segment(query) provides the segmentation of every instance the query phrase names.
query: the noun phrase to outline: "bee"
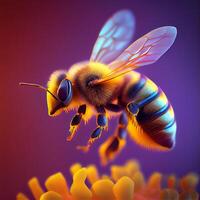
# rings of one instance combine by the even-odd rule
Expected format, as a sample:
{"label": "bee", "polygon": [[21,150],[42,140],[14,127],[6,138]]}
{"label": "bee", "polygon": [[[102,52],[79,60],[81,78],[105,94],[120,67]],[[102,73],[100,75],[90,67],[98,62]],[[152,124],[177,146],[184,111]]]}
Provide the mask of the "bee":
{"label": "bee", "polygon": [[151,64],[157,61],[171,46],[174,42],[177,34],[176,28],[172,26],[164,26],[151,31],[134,42],[127,48],[135,29],[135,18],[131,11],[127,10],[121,10],[113,15],[105,24],[101,30],[95,44],[89,61],[81,62],[73,65],[68,71],[64,70],[58,70],[52,73],[49,80],[46,88],[38,84],[24,83],[19,83],[22,85],[34,86],[46,91],[48,112],[49,116],[56,116],[65,111],[76,109],[77,111],[71,121],[67,141],[71,141],[77,131],[81,121],[87,122],[94,114],[96,117],[96,127],[91,133],[86,146],[78,146],[77,148],[87,152],[94,141],[101,137],[102,132],[108,127],[108,119],[113,116],[118,118],[118,125],[115,131],[104,143],[100,145],[99,152],[102,164],[106,164],[117,156],[125,146],[128,133],[134,141],[143,147],[163,151],[171,149],[175,146],[176,128],[176,123],[173,109],[162,89],[144,75],[139,73],[134,70],[142,66]]}

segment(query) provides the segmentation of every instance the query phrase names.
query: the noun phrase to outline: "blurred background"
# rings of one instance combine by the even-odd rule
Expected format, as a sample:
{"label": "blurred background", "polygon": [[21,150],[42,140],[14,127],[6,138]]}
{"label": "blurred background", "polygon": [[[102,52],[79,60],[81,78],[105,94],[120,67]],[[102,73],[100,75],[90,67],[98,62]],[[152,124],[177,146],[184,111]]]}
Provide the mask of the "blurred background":
{"label": "blurred background", "polygon": [[21,81],[34,82],[46,85],[49,76],[55,69],[67,69],[73,64],[80,61],[89,59],[93,45],[103,24],[113,13],[121,9],[127,8],[133,11],[137,20],[135,39],[155,28],[166,25],[176,26],[178,30],[178,36],[172,48],[156,63],[150,66],[141,68],[139,72],[143,73],[157,83],[166,93],[175,110],[178,128],[177,133],[177,143],[174,150],[167,153],[153,152],[139,147],[129,139],[126,147],[113,163],[122,164],[128,159],[134,158],[139,160],[146,175],[154,171],[159,171],[165,174],[175,173],[180,176],[191,171],[200,173],[200,91],[200,81],[199,77],[200,71],[200,60],[199,56],[200,48],[200,2],[196,0],[169,0],[165,1],[149,0],[88,1],[48,0],[50,1],[0,0],[0,7],[0,114],[0,181],[1,199],[8,200],[15,199],[16,192],[21,191],[28,193],[27,180],[33,176],[37,176],[42,181],[54,172],[61,171],[69,178],[68,167],[75,162],[80,162],[84,165],[95,163],[99,168],[101,172],[109,173],[109,166],[101,167],[99,163],[98,146],[115,130],[116,120],[110,120],[109,125],[109,131],[104,133],[101,138],[92,148],[88,154],[84,154],[76,150],[75,146],[79,144],[85,144],[89,135],[96,125],[94,117],[86,126],[82,125],[72,143],[66,143],[66,136],[73,113],[63,114],[55,118],[51,118],[47,115],[46,98],[45,93],[33,88],[20,88],[17,84]]}

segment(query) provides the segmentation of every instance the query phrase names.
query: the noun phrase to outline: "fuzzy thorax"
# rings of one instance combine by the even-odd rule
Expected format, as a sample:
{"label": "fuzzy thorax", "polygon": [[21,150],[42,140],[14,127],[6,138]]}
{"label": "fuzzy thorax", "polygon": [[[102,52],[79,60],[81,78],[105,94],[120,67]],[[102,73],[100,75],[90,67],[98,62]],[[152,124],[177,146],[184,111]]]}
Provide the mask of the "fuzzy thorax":
{"label": "fuzzy thorax", "polygon": [[104,77],[111,72],[111,69],[106,65],[99,63],[89,63],[84,66],[82,66],[80,70],[76,73],[75,77],[74,88],[82,97],[91,104],[96,106],[103,105],[104,105],[116,99],[119,90],[121,85],[122,79],[118,78],[102,83],[96,85],[92,85],[91,83],[92,81],[100,79]]}

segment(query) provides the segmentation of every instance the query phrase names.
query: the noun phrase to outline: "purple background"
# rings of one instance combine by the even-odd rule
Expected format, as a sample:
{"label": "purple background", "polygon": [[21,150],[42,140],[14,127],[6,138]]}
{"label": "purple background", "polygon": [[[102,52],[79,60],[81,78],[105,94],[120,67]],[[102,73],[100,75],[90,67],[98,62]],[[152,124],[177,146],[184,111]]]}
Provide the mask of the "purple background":
{"label": "purple background", "polygon": [[74,148],[78,144],[85,144],[90,133],[95,126],[94,117],[87,126],[82,126],[72,143],[66,143],[65,139],[70,120],[73,113],[63,114],[56,118],[48,118],[45,94],[35,89],[25,88],[19,88],[18,82],[23,81],[36,82],[45,85],[50,74],[56,69],[69,68],[72,64],[89,58],[94,43],[100,29],[109,16],[121,9],[128,8],[135,12],[137,23],[135,39],[155,28],[165,25],[175,25],[178,30],[178,36],[172,48],[156,63],[150,66],[141,68],[139,71],[145,74],[157,83],[165,91],[175,110],[178,125],[177,138],[177,144],[174,150],[168,153],[151,152],[139,147],[129,139],[127,146],[115,161],[116,164],[123,164],[127,159],[135,158],[140,161],[147,176],[153,171],[160,171],[164,173],[174,173],[182,175],[190,171],[200,172],[200,130],[199,126],[200,100],[200,86],[199,71],[200,61],[199,57],[200,47],[200,14],[198,1],[157,1],[141,0],[99,1],[42,1],[18,1],[0,0],[0,74],[1,78],[0,117],[0,181],[1,199],[9,200],[14,198],[18,191],[28,192],[26,183],[30,177],[37,176],[42,182],[49,175],[60,170],[69,177],[68,168],[72,163],[79,161],[84,164],[95,162],[102,172],[108,172],[109,166],[104,168],[100,166],[97,151],[98,146],[107,136],[113,132],[116,124],[115,120],[110,121],[109,133],[104,133],[101,139],[96,143],[88,154],[82,154]]}

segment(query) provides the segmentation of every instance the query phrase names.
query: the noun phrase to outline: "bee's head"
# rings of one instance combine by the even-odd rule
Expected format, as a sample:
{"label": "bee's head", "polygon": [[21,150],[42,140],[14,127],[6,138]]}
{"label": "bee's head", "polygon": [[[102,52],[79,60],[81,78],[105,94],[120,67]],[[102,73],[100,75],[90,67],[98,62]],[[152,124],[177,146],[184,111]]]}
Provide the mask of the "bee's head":
{"label": "bee's head", "polygon": [[70,103],[72,99],[72,85],[71,81],[66,78],[66,73],[67,72],[59,70],[61,71],[56,71],[50,76],[50,80],[48,81],[47,88],[37,84],[27,83],[20,83],[20,85],[25,85],[30,86],[37,87],[46,91],[47,93],[47,100],[48,114],[51,116],[56,116],[60,114],[63,110],[63,108],[66,108]]}
{"label": "bee's head", "polygon": [[[51,93],[48,93],[47,91],[47,100],[48,114],[51,116],[56,116],[62,112],[64,107],[66,108],[70,103],[72,99],[72,85],[71,81],[66,78],[66,72],[64,71],[55,71],[50,77],[50,79],[47,85],[48,87],[48,89]],[[51,95],[52,92],[53,96]]]}

